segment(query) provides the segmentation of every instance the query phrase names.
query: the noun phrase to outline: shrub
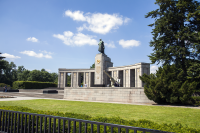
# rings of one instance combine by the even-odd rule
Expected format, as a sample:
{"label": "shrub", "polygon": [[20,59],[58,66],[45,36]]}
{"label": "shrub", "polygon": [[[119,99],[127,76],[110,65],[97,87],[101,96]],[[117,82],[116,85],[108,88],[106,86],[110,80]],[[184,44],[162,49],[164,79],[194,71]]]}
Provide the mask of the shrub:
{"label": "shrub", "polygon": [[140,79],[145,83],[144,87],[144,91],[147,97],[157,103],[162,104],[193,104],[192,101],[192,94],[194,94],[197,84],[197,82],[193,81],[194,82],[187,80],[187,79],[184,75],[183,71],[181,69],[177,69],[174,64],[170,66],[170,65],[163,66],[163,68],[159,67],[158,72],[157,70],[156,74],[151,74],[149,75],[143,74],[143,76],[140,76]]}

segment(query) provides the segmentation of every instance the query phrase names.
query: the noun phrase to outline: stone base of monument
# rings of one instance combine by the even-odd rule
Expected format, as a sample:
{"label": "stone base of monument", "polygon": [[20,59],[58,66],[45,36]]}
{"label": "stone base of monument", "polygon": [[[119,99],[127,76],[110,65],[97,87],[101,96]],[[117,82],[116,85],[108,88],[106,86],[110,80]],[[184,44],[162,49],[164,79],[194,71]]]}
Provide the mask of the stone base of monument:
{"label": "stone base of monument", "polygon": [[48,94],[57,94],[59,92],[56,90],[43,90],[43,93]]}
{"label": "stone base of monument", "polygon": [[74,100],[93,101],[111,102],[130,103],[146,103],[155,104],[155,102],[151,100],[148,99],[144,92],[144,88],[142,87],[98,87],[100,88],[95,87],[91,87],[89,88],[72,88],[65,88],[64,91],[64,99],[70,100]]}

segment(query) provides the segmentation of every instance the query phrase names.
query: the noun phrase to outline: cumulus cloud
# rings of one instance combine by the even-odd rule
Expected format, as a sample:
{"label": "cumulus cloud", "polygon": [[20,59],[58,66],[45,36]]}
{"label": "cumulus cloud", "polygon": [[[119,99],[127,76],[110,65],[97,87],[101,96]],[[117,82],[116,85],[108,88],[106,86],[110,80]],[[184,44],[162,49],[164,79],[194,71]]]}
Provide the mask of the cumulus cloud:
{"label": "cumulus cloud", "polygon": [[119,46],[120,44],[123,48],[127,48],[135,46],[139,46],[140,45],[140,41],[132,40],[126,40],[126,41],[122,39],[119,41]]}
{"label": "cumulus cloud", "polygon": [[33,51],[23,51],[19,53],[25,54],[29,56],[31,56],[39,58],[52,58],[52,57],[49,53],[45,54],[47,53],[43,54],[45,52],[40,53],[36,53]]}
{"label": "cumulus cloud", "polygon": [[30,37],[25,40],[33,42],[38,42],[38,39],[34,37]]}
{"label": "cumulus cloud", "polygon": [[71,31],[66,31],[62,34],[64,35],[58,34],[54,34],[53,37],[55,37],[63,41],[64,44],[74,46],[81,46],[89,44],[90,45],[96,45],[98,44],[97,40],[93,39],[96,36],[86,35],[82,33],[73,34]]}
{"label": "cumulus cloud", "polygon": [[47,52],[45,49],[44,51],[40,50],[39,51],[46,54],[54,54],[51,52]]}
{"label": "cumulus cloud", "polygon": [[158,70],[158,67],[156,66],[151,66],[150,69],[150,73],[156,73],[156,70]]}
{"label": "cumulus cloud", "polygon": [[2,57],[10,58],[11,59],[15,59],[20,58],[22,57],[12,55],[7,53],[1,54]]}
{"label": "cumulus cloud", "polygon": [[65,10],[65,15],[71,18],[75,21],[80,21],[87,22],[83,24],[83,26],[77,28],[77,29],[79,32],[83,30],[83,29],[87,29],[86,30],[101,34],[105,34],[109,32],[113,29],[118,29],[118,27],[125,23],[129,22],[130,19],[117,14],[110,14],[92,13],[88,13],[84,14],[84,12],[79,11],[75,11],[73,12],[69,10],[67,10],[66,12]]}
{"label": "cumulus cloud", "polygon": [[106,46],[110,48],[115,48],[114,42],[112,41],[108,43],[104,43],[105,45]]}

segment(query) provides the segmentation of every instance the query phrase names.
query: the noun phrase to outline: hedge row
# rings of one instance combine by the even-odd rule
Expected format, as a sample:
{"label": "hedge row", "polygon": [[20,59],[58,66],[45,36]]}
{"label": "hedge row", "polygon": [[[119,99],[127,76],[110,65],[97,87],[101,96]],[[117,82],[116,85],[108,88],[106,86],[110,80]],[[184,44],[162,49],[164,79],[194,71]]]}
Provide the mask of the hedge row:
{"label": "hedge row", "polygon": [[13,86],[12,89],[41,89],[51,87],[57,87],[57,84],[55,83],[49,82],[45,82],[31,81],[17,81],[13,82]]}
{"label": "hedge row", "polygon": [[9,87],[11,86],[4,83],[0,83],[0,87],[5,87],[5,86]]}
{"label": "hedge row", "polygon": [[[81,119],[85,120],[102,122],[107,123],[111,123],[115,124],[131,126],[145,128],[158,130],[171,132],[182,133],[199,133],[200,131],[200,129],[196,129],[187,127],[188,126],[183,126],[179,123],[174,124],[170,124],[162,123],[163,124],[153,122],[148,120],[143,119],[141,120],[135,121],[137,120],[125,120],[119,117],[110,117],[112,118],[104,117],[92,117],[88,115],[83,114],[69,113],[68,112],[64,113],[59,112],[45,111],[35,110],[28,108],[24,107],[10,106],[0,106],[0,109],[5,110],[9,110],[25,112],[40,114],[50,115],[57,116],[72,118]],[[97,132],[97,126],[94,125],[93,130],[95,132]],[[104,127],[102,126],[100,126],[100,132],[102,132],[104,131]],[[87,129],[90,133],[91,127],[91,126],[92,125],[88,124],[88,129]],[[60,125],[61,123],[60,131],[62,131],[63,124],[62,126],[62,123],[64,122],[61,121]],[[117,130],[119,129],[115,128],[112,130],[116,133],[119,131]],[[68,126],[67,128],[68,120],[66,123],[65,129],[67,132]],[[71,131],[73,131],[73,122],[71,122]],[[47,121],[47,127],[46,127],[41,130],[48,129],[48,118]],[[122,128],[120,132],[125,133],[125,129]],[[79,128],[79,124],[77,121],[76,125],[77,123],[77,131]],[[107,127],[107,132],[110,132],[110,127]],[[56,121],[56,130],[58,126],[58,121]],[[82,124],[82,131],[84,131],[84,124]],[[131,130],[128,132],[132,133],[135,131]],[[27,122],[32,119],[28,117],[28,118]],[[138,133],[140,133],[139,130]]]}

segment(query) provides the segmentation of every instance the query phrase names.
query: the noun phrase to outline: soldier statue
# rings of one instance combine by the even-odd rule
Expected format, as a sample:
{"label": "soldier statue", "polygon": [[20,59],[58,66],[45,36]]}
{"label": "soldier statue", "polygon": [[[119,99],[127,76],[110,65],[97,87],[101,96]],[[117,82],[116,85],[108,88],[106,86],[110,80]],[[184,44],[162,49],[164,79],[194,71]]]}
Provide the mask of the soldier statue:
{"label": "soldier statue", "polygon": [[104,43],[100,38],[100,41],[98,45],[99,45],[99,47],[98,51],[101,53],[106,54],[104,52],[105,46],[104,48]]}

